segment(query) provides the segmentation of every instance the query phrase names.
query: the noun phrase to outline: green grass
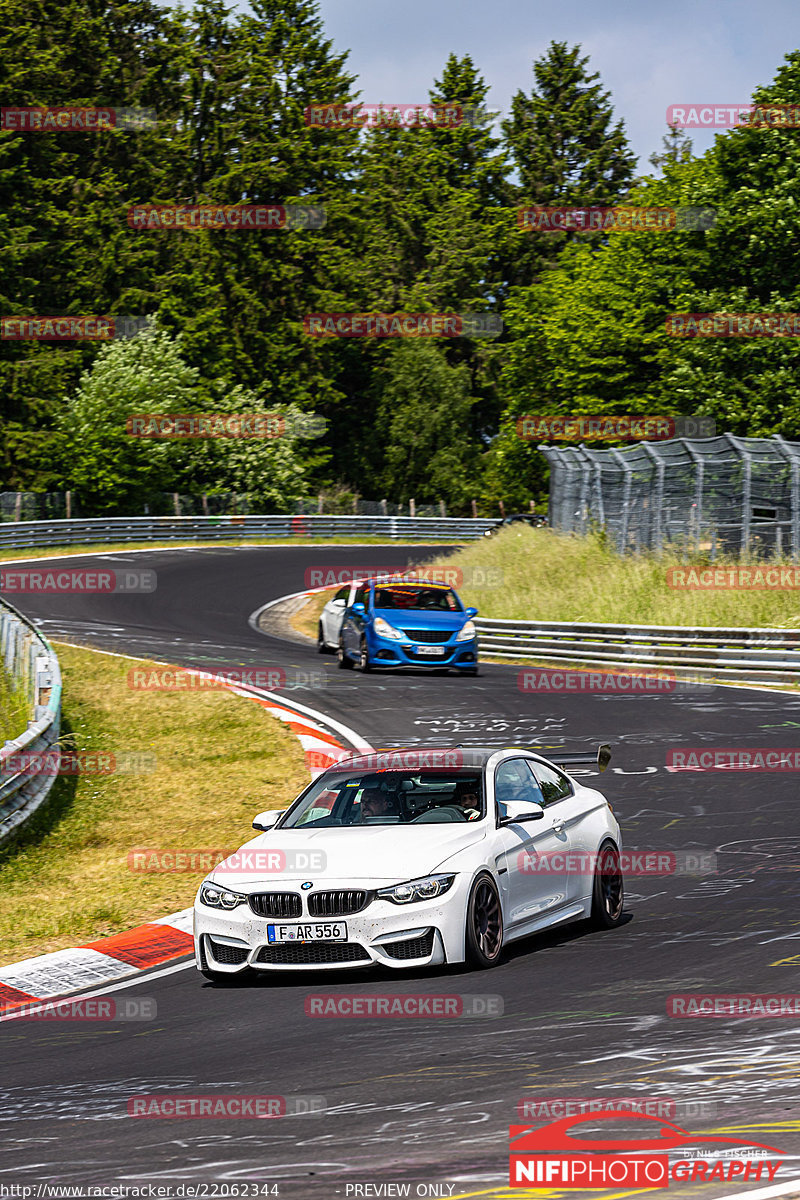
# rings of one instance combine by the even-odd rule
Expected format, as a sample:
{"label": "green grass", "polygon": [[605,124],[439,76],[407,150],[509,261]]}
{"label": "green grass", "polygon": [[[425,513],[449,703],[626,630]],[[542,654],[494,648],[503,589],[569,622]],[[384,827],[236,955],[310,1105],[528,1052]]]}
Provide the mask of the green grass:
{"label": "green grass", "polygon": [[261,810],[284,807],[310,779],[298,739],[254,702],[226,692],[147,692],[128,689],[127,670],[147,664],[56,644],[64,680],[63,731],[76,747],[90,751],[146,751],[155,755],[156,767],[151,773],[91,775],[59,778],[45,807],[30,819],[16,843],[0,848],[0,965],[112,934],[190,906],[204,871],[189,873],[142,873],[128,868],[128,851],[138,848],[198,850],[234,849],[253,836],[252,817]]}
{"label": "green grass", "polygon": [[6,741],[18,736],[25,731],[29,720],[32,716],[32,709],[24,687],[17,684],[0,664],[0,748]]}
{"label": "green grass", "polygon": [[[800,592],[795,590],[676,590],[667,585],[667,568],[692,566],[677,555],[619,556],[598,538],[563,535],[548,529],[517,528],[513,526],[492,537],[472,543],[440,562],[464,570],[464,583],[457,588],[465,603],[478,607],[482,617],[647,625],[800,627]],[[738,561],[718,559],[713,565],[719,567],[744,565]],[[707,559],[693,559],[698,568],[709,566]],[[475,582],[485,572],[486,583],[482,586]],[[767,567],[777,565],[760,561],[752,564]]]}
{"label": "green grass", "polygon": [[[239,538],[204,540],[186,540],[172,539],[161,541],[122,542],[40,547],[0,549],[0,561],[28,560],[51,557],[64,557],[82,554],[101,554],[131,550],[178,548],[205,548],[255,546],[354,545],[379,545],[410,544],[401,539],[397,543],[380,536],[354,535],[350,537],[338,534],[333,537],[304,537],[249,539],[243,541]],[[451,544],[458,539],[450,538],[432,538],[416,543],[421,546]]]}

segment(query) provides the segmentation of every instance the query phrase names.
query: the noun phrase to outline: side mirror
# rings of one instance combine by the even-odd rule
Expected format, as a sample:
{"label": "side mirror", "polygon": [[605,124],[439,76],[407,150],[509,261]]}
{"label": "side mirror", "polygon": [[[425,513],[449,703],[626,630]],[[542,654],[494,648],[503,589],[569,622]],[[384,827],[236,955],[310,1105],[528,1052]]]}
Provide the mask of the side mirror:
{"label": "side mirror", "polygon": [[465,611],[465,615],[469,618],[471,618],[477,615],[479,611],[476,607],[468,607]]}
{"label": "side mirror", "polygon": [[356,602],[351,605],[351,611],[362,615],[365,611],[365,605],[361,602]]}
{"label": "side mirror", "polygon": [[545,814],[542,806],[530,801],[508,801],[503,804],[505,811],[505,816],[501,817],[500,822],[501,826],[543,819]]}
{"label": "side mirror", "polygon": [[258,814],[253,820],[252,827],[257,830],[264,832],[274,827],[285,810],[267,810]]}

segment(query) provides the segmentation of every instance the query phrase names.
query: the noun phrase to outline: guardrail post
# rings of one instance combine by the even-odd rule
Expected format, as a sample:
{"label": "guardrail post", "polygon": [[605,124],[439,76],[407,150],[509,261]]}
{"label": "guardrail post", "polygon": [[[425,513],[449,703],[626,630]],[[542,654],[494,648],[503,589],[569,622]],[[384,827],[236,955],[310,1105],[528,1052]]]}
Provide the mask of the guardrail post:
{"label": "guardrail post", "polygon": [[729,433],[723,435],[737,453],[742,463],[743,469],[742,524],[742,530],[740,546],[740,556],[745,554],[749,551],[750,541],[751,516],[752,476],[752,461],[748,451],[742,445],[738,438]]}
{"label": "guardrail post", "polygon": [[791,470],[791,553],[794,560],[800,559],[800,462],[797,456],[781,436],[776,434],[773,438],[782,456],[789,462]]}
{"label": "guardrail post", "polygon": [[662,551],[664,542],[663,533],[664,482],[665,476],[665,464],[663,459],[655,449],[646,441],[642,441],[642,447],[655,467],[655,491],[651,508],[652,513],[651,534],[652,548],[658,552]]}
{"label": "guardrail post", "polygon": [[610,448],[611,454],[621,467],[625,476],[622,506],[622,515],[619,539],[619,549],[621,553],[625,552],[627,545],[627,540],[632,483],[632,470],[620,452],[614,448]]}
{"label": "guardrail post", "polygon": [[704,461],[700,455],[693,447],[688,439],[682,438],[680,441],[691,458],[695,468],[695,499],[694,503],[695,545],[695,551],[699,553],[700,541],[700,530],[703,511]]}

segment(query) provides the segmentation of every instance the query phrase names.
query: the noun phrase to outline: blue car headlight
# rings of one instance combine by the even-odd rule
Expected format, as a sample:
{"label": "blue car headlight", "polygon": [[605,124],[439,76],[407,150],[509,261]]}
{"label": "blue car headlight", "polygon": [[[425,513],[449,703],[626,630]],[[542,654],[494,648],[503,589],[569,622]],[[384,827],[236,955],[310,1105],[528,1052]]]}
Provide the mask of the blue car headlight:
{"label": "blue car headlight", "polygon": [[377,896],[397,904],[404,904],[416,901],[433,899],[441,895],[451,887],[456,875],[433,875],[379,890]]}
{"label": "blue car headlight", "polygon": [[390,625],[386,620],[381,617],[375,617],[373,624],[373,630],[378,636],[393,640],[407,640],[407,635]]}
{"label": "blue car headlight", "polygon": [[468,620],[456,636],[456,642],[460,642],[472,640],[477,636],[476,626],[472,620]]}
{"label": "blue car headlight", "polygon": [[247,903],[248,897],[242,894],[206,881],[201,886],[199,892],[199,898],[201,902],[209,907],[219,909],[232,909],[243,903]]}

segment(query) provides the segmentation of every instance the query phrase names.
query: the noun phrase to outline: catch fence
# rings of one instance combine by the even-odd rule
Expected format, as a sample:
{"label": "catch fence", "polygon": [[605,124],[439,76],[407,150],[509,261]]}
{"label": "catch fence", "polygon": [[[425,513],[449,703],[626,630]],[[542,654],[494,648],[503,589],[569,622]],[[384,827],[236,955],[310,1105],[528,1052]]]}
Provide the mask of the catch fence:
{"label": "catch fence", "polygon": [[710,558],[738,556],[800,558],[800,442],[789,442],[777,434],[769,438],[747,438],[724,434],[713,438],[644,442],[620,449],[606,448],[538,446],[550,463],[549,523],[555,530],[584,534],[594,529],[604,530],[619,553],[679,547],[686,553],[708,553]]}

